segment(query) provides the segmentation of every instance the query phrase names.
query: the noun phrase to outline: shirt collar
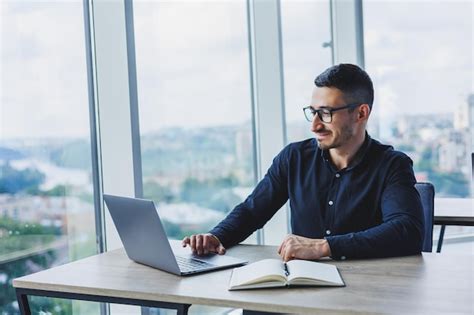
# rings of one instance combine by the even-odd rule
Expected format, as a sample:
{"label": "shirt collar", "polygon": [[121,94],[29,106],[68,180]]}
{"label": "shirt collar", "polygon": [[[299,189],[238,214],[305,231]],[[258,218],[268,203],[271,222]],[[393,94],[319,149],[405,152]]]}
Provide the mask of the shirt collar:
{"label": "shirt collar", "polygon": [[[372,141],[372,139],[366,130],[365,134],[365,138],[363,143],[356,153],[354,158],[350,163],[346,169],[347,170],[351,170],[360,164],[366,155]],[[324,161],[329,163],[330,161],[329,150],[321,150],[321,157],[323,157]],[[332,163],[331,162],[331,167],[333,167]]]}

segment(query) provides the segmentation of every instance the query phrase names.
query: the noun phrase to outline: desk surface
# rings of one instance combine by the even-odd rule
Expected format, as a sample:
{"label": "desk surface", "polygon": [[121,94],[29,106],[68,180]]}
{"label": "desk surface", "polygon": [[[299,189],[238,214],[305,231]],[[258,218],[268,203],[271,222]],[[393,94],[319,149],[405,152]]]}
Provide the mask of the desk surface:
{"label": "desk surface", "polygon": [[[474,274],[474,261],[472,255],[458,256],[434,254],[384,259],[363,260],[329,261],[338,267],[347,287],[335,288],[322,287],[269,289],[231,292],[227,290],[231,269],[187,277],[180,277],[132,262],[126,256],[124,250],[120,249],[84,259],[17,279],[12,282],[15,287],[76,293],[191,304],[199,304],[232,307],[271,312],[305,313],[309,314],[322,313],[421,313],[425,314],[440,313],[463,313],[472,314],[474,310],[473,292]],[[254,261],[264,258],[278,258],[275,246],[240,245],[228,250],[229,254]]]}
{"label": "desk surface", "polygon": [[437,198],[435,199],[434,218],[434,224],[459,225],[474,226],[474,199],[470,198]]}

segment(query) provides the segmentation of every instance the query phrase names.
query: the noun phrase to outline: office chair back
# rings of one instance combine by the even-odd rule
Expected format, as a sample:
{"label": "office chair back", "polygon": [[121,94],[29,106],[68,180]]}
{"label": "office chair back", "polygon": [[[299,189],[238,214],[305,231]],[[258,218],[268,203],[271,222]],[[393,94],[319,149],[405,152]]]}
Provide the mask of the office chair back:
{"label": "office chair back", "polygon": [[434,199],[435,193],[434,186],[430,183],[419,182],[421,183],[415,183],[415,187],[419,193],[423,209],[425,222],[425,226],[423,246],[422,251],[425,252],[432,252],[433,238],[434,209]]}

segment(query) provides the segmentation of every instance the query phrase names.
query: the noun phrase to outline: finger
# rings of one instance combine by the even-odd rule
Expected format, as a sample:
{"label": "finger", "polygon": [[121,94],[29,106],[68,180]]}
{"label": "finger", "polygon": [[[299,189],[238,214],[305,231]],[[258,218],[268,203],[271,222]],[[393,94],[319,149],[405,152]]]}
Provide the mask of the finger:
{"label": "finger", "polygon": [[283,252],[282,252],[278,254],[280,255],[278,256],[280,256],[283,261],[284,259]]}
{"label": "finger", "polygon": [[220,255],[224,255],[226,253],[226,249],[220,244],[217,248],[216,252]]}
{"label": "finger", "polygon": [[285,250],[283,246],[281,250],[279,253],[280,256],[282,260],[284,260]]}
{"label": "finger", "polygon": [[196,250],[198,255],[202,255],[203,253],[203,242],[202,238],[203,238],[201,234],[198,234],[196,237]]}
{"label": "finger", "polygon": [[182,246],[185,247],[190,244],[190,239],[187,235],[182,241]]}
{"label": "finger", "polygon": [[286,236],[280,245],[278,249],[278,250],[279,255],[284,248],[288,238],[288,236]]}
{"label": "finger", "polygon": [[292,259],[292,255],[293,256],[291,247],[289,248],[285,251],[284,260],[286,262],[287,262]]}
{"label": "finger", "polygon": [[203,252],[204,254],[208,254],[209,253],[209,249],[210,245],[209,247],[210,240],[208,235],[204,235],[203,238]]}
{"label": "finger", "polygon": [[285,248],[283,256],[283,260],[286,262],[294,258],[295,252],[295,248],[291,244],[287,244],[287,246]]}
{"label": "finger", "polygon": [[195,253],[196,251],[196,235],[192,235],[190,240],[190,244],[192,252]]}
{"label": "finger", "polygon": [[220,244],[220,240],[214,235],[213,234],[209,234],[209,235],[211,238],[211,243],[216,243]]}
{"label": "finger", "polygon": [[284,242],[280,245],[281,249],[279,253],[281,254],[279,255],[284,255],[284,254],[286,251],[287,246],[288,248],[289,242],[288,238],[285,238]]}

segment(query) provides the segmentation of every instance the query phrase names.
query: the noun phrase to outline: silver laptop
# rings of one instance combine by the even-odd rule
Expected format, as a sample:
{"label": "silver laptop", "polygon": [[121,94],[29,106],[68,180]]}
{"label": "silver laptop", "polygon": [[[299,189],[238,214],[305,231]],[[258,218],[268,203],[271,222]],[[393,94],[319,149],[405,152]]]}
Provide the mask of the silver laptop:
{"label": "silver laptop", "polygon": [[210,254],[205,256],[201,256],[193,255],[188,248],[182,248],[181,242],[170,242],[167,237],[153,201],[141,199],[122,197],[104,194],[104,199],[120,237],[129,258],[139,263],[172,273],[178,275],[187,275],[235,266],[242,265],[248,262],[244,260],[225,255]]}

